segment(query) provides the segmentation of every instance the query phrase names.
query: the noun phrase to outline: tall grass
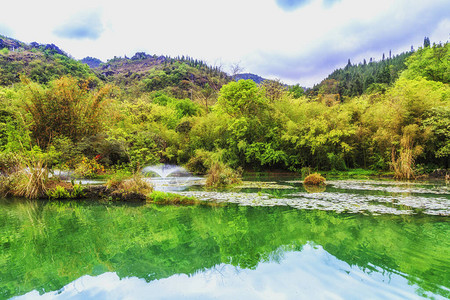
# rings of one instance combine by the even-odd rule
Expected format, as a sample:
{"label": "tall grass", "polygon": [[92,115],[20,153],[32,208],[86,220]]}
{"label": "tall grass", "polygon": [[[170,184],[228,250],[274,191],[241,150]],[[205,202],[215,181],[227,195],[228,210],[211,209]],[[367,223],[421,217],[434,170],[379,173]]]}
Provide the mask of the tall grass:
{"label": "tall grass", "polygon": [[48,179],[48,170],[46,164],[43,160],[39,159],[32,159],[25,162],[26,168],[22,169],[16,176],[18,176],[17,182],[15,187],[13,187],[14,193],[13,191],[13,195],[25,197],[29,199],[34,199],[42,197],[46,194],[46,182]]}
{"label": "tall grass", "polygon": [[415,163],[412,138],[408,135],[402,137],[401,142],[401,147],[399,155],[396,159],[396,157],[394,148],[392,148],[391,158],[392,160],[391,165],[394,171],[394,175],[396,179],[414,179],[414,163]]}

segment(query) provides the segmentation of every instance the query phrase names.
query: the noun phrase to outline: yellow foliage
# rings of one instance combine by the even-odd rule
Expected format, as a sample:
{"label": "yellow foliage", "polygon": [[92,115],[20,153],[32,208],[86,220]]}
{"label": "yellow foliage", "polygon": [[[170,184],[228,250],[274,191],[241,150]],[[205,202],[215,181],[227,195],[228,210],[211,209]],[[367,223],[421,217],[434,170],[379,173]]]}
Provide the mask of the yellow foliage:
{"label": "yellow foliage", "polygon": [[325,178],[323,177],[318,173],[314,173],[309,175],[305,178],[303,183],[306,185],[324,185],[325,183]]}

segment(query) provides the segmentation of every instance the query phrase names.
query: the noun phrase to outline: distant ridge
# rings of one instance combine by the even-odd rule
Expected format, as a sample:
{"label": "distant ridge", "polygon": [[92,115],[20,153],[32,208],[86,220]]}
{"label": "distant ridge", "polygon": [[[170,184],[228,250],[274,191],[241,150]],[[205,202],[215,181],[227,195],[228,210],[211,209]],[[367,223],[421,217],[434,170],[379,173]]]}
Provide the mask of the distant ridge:
{"label": "distant ridge", "polygon": [[250,73],[240,73],[242,74],[238,74],[234,77],[236,81],[240,81],[238,80],[243,79],[245,80],[250,79],[254,81],[255,83],[259,84],[266,80],[266,79],[258,75]]}
{"label": "distant ridge", "polygon": [[83,58],[80,62],[87,64],[91,69],[99,67],[103,62],[99,59],[92,57],[88,57],[90,56]]}

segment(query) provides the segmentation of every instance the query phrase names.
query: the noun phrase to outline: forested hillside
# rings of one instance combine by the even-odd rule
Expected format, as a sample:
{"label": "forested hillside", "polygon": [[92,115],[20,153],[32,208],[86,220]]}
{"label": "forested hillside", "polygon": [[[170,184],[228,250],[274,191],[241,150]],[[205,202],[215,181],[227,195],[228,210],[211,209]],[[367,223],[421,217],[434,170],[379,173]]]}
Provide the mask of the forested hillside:
{"label": "forested hillside", "polygon": [[143,52],[139,52],[130,58],[115,58],[101,64],[93,70],[100,78],[106,82],[115,84],[125,91],[131,92],[135,95],[150,92],[159,91],[163,91],[178,98],[192,98],[197,97],[194,95],[209,93],[203,89],[218,91],[223,84],[227,83],[230,79],[228,75],[217,67],[212,67],[200,60],[193,59],[189,57],[181,57],[173,58],[166,56],[162,56],[150,55]]}
{"label": "forested hillside", "polygon": [[95,79],[94,73],[90,70],[88,66],[77,61],[71,58],[64,52],[55,45],[51,44],[39,44],[34,42],[29,45],[4,36],[0,35],[0,86],[8,86],[20,82],[20,76],[25,75],[33,81],[44,84],[65,75],[70,75],[79,78],[87,79],[88,78]]}
{"label": "forested hillside", "polygon": [[365,59],[362,63],[353,65],[349,59],[345,68],[336,70],[318,85],[313,88],[314,94],[337,94],[341,97],[346,96],[350,97],[359,96],[365,92],[370,93],[380,91],[385,92],[387,87],[396,81],[402,71],[406,69],[405,60],[414,52],[408,52],[395,56],[386,58],[384,54],[382,60],[377,62],[370,60],[368,64]]}
{"label": "forested hillside", "polygon": [[377,62],[349,66],[333,73],[305,96],[300,86],[288,89],[278,81],[267,81],[259,85],[251,80],[234,81],[222,71],[192,58],[173,58],[138,53],[131,58],[116,58],[104,63],[88,58],[95,64],[93,69],[64,55],[42,47],[14,49],[4,48],[0,50],[0,128],[1,168],[6,169],[11,155],[19,153],[21,157],[39,156],[47,161],[48,165],[76,169],[89,161],[107,169],[135,169],[159,162],[181,164],[196,172],[206,172],[215,161],[234,168],[241,167],[248,170],[277,169],[299,171],[303,168],[326,170],[342,170],[353,168],[393,171],[399,178],[407,178],[439,168],[449,168],[450,152],[450,45],[446,44],[425,47]]}

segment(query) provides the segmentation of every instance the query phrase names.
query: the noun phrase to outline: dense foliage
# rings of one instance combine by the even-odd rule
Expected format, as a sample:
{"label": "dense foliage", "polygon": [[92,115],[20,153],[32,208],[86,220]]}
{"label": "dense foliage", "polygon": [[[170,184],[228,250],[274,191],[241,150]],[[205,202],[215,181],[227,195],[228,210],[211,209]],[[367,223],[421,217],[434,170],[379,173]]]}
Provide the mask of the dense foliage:
{"label": "dense foliage", "polygon": [[364,62],[353,66],[349,60],[345,68],[336,70],[332,73],[323,81],[318,85],[313,88],[314,94],[336,94],[342,97],[348,97],[359,96],[365,92],[371,93],[375,91],[385,91],[389,85],[395,82],[398,78],[401,72],[405,70],[406,66],[405,62],[412,52],[408,52],[392,57],[385,58],[384,53],[381,61],[374,61],[370,60],[368,64],[364,58]]}
{"label": "dense foliage", "polygon": [[[216,161],[235,168],[254,169],[282,169],[298,171],[307,167],[325,170],[345,170],[349,168],[370,168],[376,170],[393,170],[398,178],[409,178],[418,173],[438,168],[448,168],[450,159],[450,108],[449,69],[450,47],[448,43],[421,48],[415,52],[357,66],[349,64],[346,68],[336,71],[316,88],[317,95],[305,95],[299,86],[287,88],[278,81],[266,81],[259,85],[250,80],[231,81],[226,74],[199,61],[184,57],[175,59],[138,53],[131,58],[116,58],[94,69],[98,77],[94,77],[88,67],[58,53],[46,54],[52,61],[71,70],[58,72],[48,68],[49,73],[28,69],[21,81],[2,79],[5,86],[0,89],[0,149],[5,153],[24,153],[37,146],[54,160],[48,164],[74,166],[86,159],[96,158],[96,162],[106,167],[134,169],[158,162],[182,164],[197,172],[206,173]],[[22,72],[14,66],[18,60],[10,60],[11,55],[24,55],[28,50],[21,52],[2,50],[0,58],[5,61],[0,68],[14,68],[1,74],[5,79]],[[26,68],[49,51],[40,49]],[[356,77],[362,84],[355,89]]]}

